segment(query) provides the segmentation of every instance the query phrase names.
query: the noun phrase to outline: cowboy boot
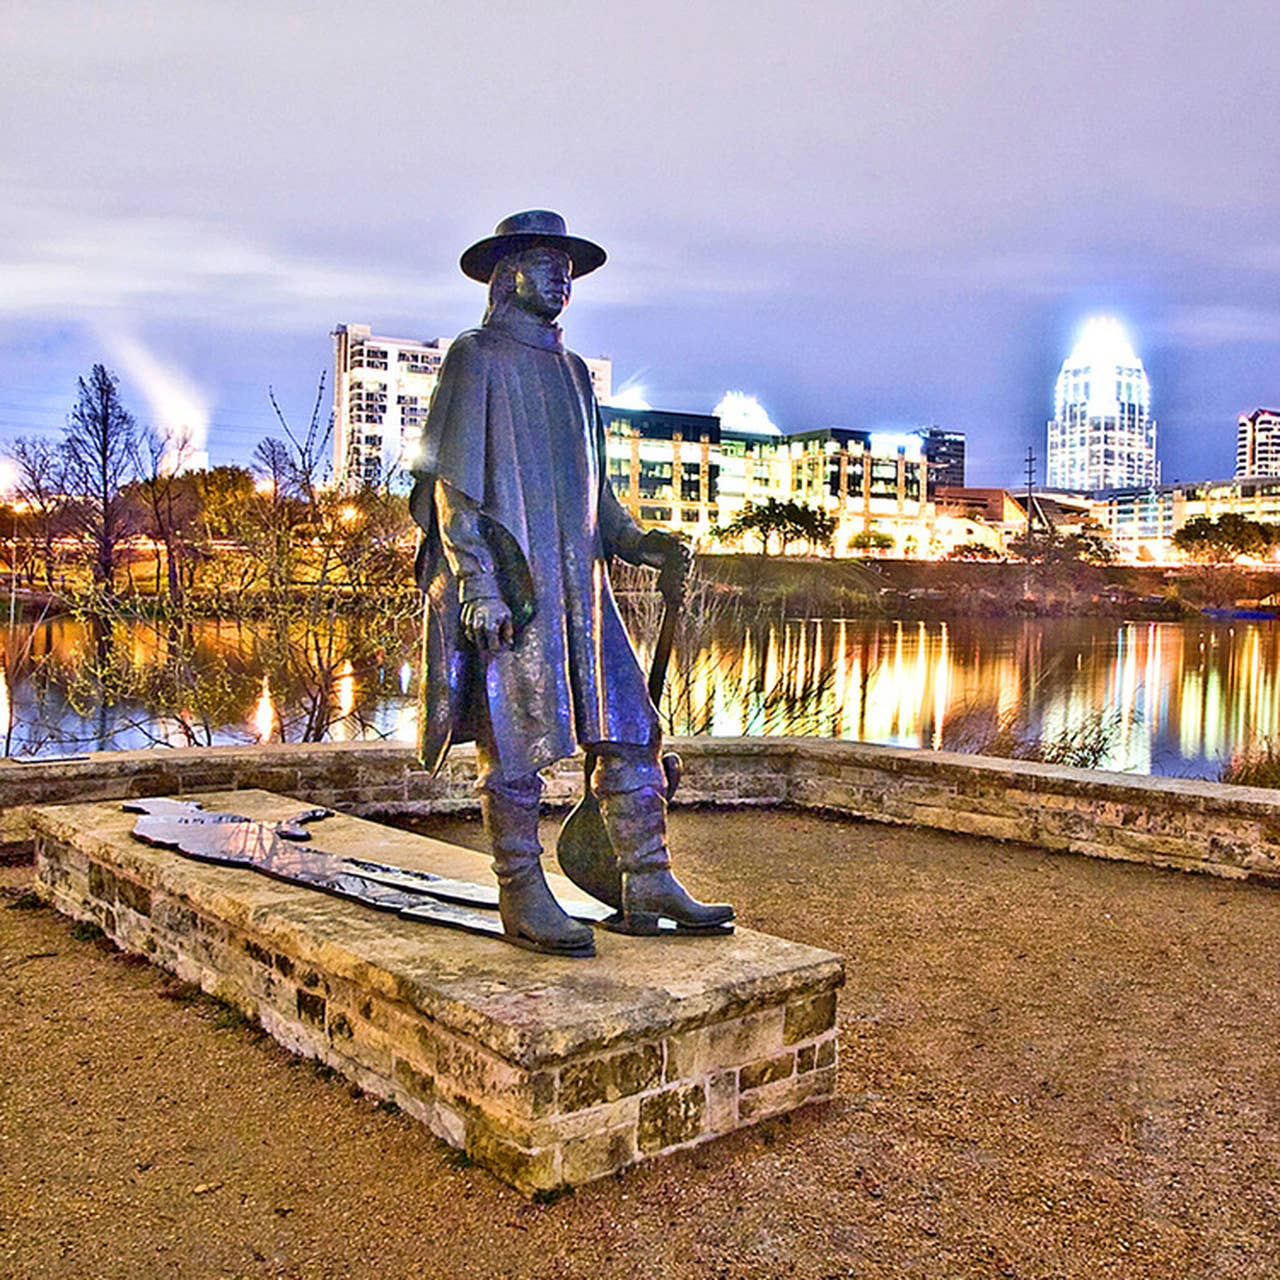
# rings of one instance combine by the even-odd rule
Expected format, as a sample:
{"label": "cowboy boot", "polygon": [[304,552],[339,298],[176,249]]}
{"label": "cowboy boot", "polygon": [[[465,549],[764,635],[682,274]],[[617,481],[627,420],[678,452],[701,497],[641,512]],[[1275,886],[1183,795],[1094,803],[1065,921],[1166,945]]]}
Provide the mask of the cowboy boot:
{"label": "cowboy boot", "polygon": [[482,816],[491,847],[494,869],[499,885],[499,912],[507,940],[526,949],[556,955],[587,957],[595,955],[592,928],[575,921],[566,914],[550,891],[540,862],[542,850],[538,838],[540,782],[536,777],[512,782],[489,782],[480,791]]}
{"label": "cowboy boot", "polygon": [[602,755],[592,782],[612,849],[618,861],[622,882],[621,921],[613,927],[623,932],[650,935],[660,933],[659,920],[665,918],[674,922],[680,931],[722,933],[734,918],[734,908],[727,904],[703,904],[692,897],[672,874],[666,836],[665,775],[657,760],[632,760],[617,756]]}

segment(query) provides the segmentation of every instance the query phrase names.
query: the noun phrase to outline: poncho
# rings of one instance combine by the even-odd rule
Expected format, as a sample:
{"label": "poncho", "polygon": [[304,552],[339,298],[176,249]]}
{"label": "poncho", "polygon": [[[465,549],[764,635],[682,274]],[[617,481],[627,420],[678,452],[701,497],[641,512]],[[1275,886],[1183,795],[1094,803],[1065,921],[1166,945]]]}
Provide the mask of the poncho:
{"label": "poncho", "polygon": [[[633,547],[642,533],[618,502],[608,482],[602,425],[585,363],[561,345],[559,329],[512,310],[461,336],[449,347],[430,407],[411,506],[426,535],[419,560],[419,580],[426,593],[421,753],[426,768],[438,770],[452,741],[467,741],[482,733],[495,747],[504,777],[526,776],[588,744],[648,745],[658,741],[658,718],[612,594],[607,569],[609,554]],[[483,656],[463,639],[459,625],[458,586],[443,550],[434,495],[438,478],[478,506],[503,596],[517,626],[512,649]]]}

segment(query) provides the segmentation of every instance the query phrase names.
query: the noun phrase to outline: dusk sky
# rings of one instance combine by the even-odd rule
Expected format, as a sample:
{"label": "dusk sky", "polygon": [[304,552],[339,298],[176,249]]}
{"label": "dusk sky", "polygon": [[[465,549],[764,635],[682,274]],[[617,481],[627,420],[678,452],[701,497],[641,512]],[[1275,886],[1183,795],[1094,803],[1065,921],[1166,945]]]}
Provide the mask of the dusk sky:
{"label": "dusk sky", "polygon": [[120,373],[128,405],[155,426],[207,423],[212,462],[242,462],[273,427],[268,383],[293,419],[305,419],[338,322],[368,323],[381,334],[448,337],[480,320],[484,291],[458,272],[458,254],[517,209],[551,207],[610,252],[605,268],[580,282],[564,324],[571,348],[614,358],[615,386],[638,380],[654,407],[709,412],[726,388],[755,393],[781,428],[940,426],[968,433],[970,484],[1018,483],[1027,445],[1043,460],[1054,378],[1082,319],[1099,310],[1121,317],[1149,371],[1165,480],[1230,475],[1238,413],[1280,400],[1280,8],[1273,0],[1208,3],[1077,2],[647,3],[78,4],[25,0],[5,10],[0,163],[0,439],[61,428],[79,375],[99,359]]}

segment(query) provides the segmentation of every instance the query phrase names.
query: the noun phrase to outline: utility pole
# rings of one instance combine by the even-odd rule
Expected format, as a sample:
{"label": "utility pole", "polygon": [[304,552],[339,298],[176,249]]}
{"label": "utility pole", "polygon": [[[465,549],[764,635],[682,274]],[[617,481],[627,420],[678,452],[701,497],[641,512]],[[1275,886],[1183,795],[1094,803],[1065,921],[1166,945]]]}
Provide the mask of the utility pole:
{"label": "utility pole", "polygon": [[12,553],[10,559],[10,588],[8,610],[8,629],[10,637],[10,646],[12,650],[12,638],[15,622],[17,582],[18,518],[16,504],[12,510],[13,531]]}
{"label": "utility pole", "polygon": [[1027,538],[1029,543],[1032,535],[1033,503],[1033,492],[1035,476],[1035,466],[1036,460],[1033,447],[1028,446],[1026,453],[1025,465],[1026,475],[1027,509]]}
{"label": "utility pole", "polygon": [[1035,454],[1032,446],[1028,446],[1025,459],[1026,481],[1026,512],[1027,520],[1025,544],[1025,556],[1026,568],[1024,576],[1024,598],[1031,595],[1031,565],[1034,548],[1033,537],[1033,492],[1035,476]]}

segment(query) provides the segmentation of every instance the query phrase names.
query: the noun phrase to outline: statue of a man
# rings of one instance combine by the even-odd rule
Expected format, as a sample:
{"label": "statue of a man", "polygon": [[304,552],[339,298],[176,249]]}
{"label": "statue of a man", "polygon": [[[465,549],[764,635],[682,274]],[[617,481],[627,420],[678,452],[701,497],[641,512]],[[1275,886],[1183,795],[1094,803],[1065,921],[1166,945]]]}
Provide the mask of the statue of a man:
{"label": "statue of a man", "polygon": [[710,928],[733,920],[733,908],[696,902],[670,873],[659,721],[612,595],[607,569],[611,554],[635,564],[661,566],[669,554],[688,554],[672,533],[641,529],[618,502],[608,482],[602,422],[584,361],[564,348],[556,319],[569,301],[572,280],[598,268],[607,256],[597,244],[567,235],[563,218],[546,210],[515,214],[461,256],[462,271],[490,288],[484,324],[460,335],[448,350],[431,404],[410,506],[425,535],[418,575],[427,597],[422,753],[426,768],[438,769],[452,741],[476,741],[480,803],[500,888],[500,913],[507,938],[533,950],[576,956],[594,954],[591,929],[567,917],[550,892],[541,869],[538,827],[542,782],[538,771],[584,747],[599,757],[591,783],[622,878],[622,923],[630,932],[656,932],[660,916],[688,929]]}

